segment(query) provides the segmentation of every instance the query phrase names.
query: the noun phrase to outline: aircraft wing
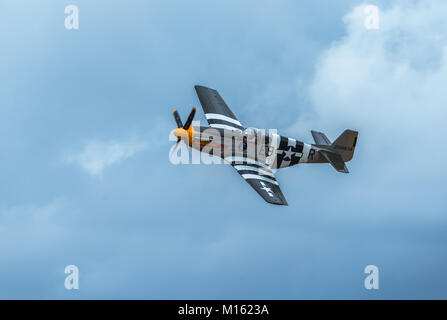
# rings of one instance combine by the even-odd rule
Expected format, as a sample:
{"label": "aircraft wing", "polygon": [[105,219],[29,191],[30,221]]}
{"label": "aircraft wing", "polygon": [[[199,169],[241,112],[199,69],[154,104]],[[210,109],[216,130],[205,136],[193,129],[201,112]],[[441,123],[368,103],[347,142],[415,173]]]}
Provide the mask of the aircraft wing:
{"label": "aircraft wing", "polygon": [[238,172],[257,193],[268,203],[280,205],[288,205],[288,204],[277,182],[273,172],[267,166],[252,160],[247,163],[247,161],[251,159],[243,158],[243,160],[231,161],[227,159]]}
{"label": "aircraft wing", "polygon": [[244,128],[236,117],[219,94],[216,90],[202,86],[195,85],[195,89],[203,109],[208,122],[211,127],[232,130],[236,129],[239,130],[243,130]]}

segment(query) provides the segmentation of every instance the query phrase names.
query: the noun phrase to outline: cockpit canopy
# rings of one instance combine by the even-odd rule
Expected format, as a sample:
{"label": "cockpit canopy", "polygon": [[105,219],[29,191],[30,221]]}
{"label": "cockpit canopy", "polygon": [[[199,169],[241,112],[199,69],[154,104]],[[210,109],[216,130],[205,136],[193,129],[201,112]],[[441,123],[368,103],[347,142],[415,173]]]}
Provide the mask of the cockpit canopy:
{"label": "cockpit canopy", "polygon": [[254,135],[258,133],[259,131],[259,129],[257,129],[259,128],[249,127],[244,130],[244,134],[249,135]]}

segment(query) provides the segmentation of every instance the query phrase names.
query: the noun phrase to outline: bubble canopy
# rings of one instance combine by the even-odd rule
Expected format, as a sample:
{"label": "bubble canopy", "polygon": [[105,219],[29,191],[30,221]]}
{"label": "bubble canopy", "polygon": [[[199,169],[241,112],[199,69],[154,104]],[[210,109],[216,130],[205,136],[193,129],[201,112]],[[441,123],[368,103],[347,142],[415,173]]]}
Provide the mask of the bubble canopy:
{"label": "bubble canopy", "polygon": [[264,131],[254,127],[249,127],[247,128],[243,131],[244,135],[246,135],[250,137],[250,136],[254,136],[260,134],[266,134],[263,132]]}

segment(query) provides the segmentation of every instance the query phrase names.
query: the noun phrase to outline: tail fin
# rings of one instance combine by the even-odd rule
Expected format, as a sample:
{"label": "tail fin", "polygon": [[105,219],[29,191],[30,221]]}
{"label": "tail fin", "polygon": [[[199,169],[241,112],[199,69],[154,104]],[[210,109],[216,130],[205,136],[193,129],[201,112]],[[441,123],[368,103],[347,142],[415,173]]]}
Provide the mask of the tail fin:
{"label": "tail fin", "polygon": [[353,157],[355,148],[357,142],[358,132],[356,131],[350,130],[346,130],[332,143],[331,147],[340,153],[341,157],[344,162],[346,162],[350,161]]}

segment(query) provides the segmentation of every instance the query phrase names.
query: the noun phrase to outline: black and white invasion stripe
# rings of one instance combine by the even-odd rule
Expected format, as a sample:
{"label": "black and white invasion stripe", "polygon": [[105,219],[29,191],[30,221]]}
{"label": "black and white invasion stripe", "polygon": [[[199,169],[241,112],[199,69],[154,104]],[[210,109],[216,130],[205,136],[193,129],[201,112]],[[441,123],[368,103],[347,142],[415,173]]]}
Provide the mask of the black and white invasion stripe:
{"label": "black and white invasion stripe", "polygon": [[253,179],[265,181],[273,184],[278,186],[278,184],[271,169],[259,165],[254,163],[247,164],[234,164],[233,166],[244,179]]}
{"label": "black and white invasion stripe", "polygon": [[205,115],[207,120],[211,127],[224,129],[231,130],[237,129],[238,130],[242,130],[244,129],[239,121],[230,117],[221,114],[213,113],[206,113]]}

